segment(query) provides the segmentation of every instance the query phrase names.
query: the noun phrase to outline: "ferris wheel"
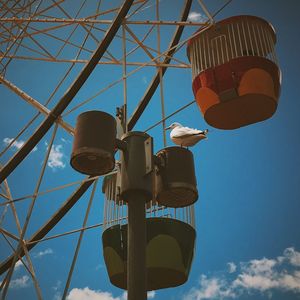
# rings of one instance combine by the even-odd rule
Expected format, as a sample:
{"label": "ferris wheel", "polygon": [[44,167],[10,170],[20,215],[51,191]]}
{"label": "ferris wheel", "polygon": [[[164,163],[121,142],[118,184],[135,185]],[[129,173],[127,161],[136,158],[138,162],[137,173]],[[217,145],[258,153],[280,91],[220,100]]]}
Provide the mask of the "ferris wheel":
{"label": "ferris wheel", "polygon": [[[72,247],[61,241],[61,252],[68,251],[63,274],[65,280],[61,299],[66,299],[75,273],[81,247],[88,247],[83,241],[84,235],[91,234],[88,238],[94,242],[99,239],[99,228],[104,230],[102,238],[104,259],[110,281],[116,286],[126,290],[128,205],[121,196],[120,174],[122,155],[116,154],[116,147],[122,152],[125,146],[121,136],[125,134],[125,142],[130,143],[131,132],[137,129],[146,150],[154,146],[147,133],[158,139],[160,148],[153,161],[145,154],[146,164],[153,164],[147,173],[152,179],[153,174],[164,174],[155,181],[154,200],[151,186],[145,188],[149,193],[149,199],[142,206],[147,218],[147,234],[153,238],[148,244],[148,291],[180,285],[186,282],[194,253],[195,223],[194,203],[198,197],[192,154],[189,150],[179,147],[167,147],[166,120],[196,103],[208,124],[216,128],[233,129],[269,118],[276,110],[281,78],[274,49],[276,40],[273,27],[261,18],[240,15],[217,23],[214,17],[232,1],[225,2],[214,11],[208,10],[202,1],[135,0],[115,1],[60,0],[2,1],[0,11],[0,58],[2,105],[7,106],[2,112],[3,143],[0,174],[1,182],[1,249],[2,299],[9,297],[11,284],[19,266],[25,268],[34,288],[35,297],[43,299],[43,288],[46,284],[43,271],[35,269],[34,258],[51,251],[43,245],[72,237]],[[184,168],[185,172],[179,180],[174,174]],[[202,14],[191,14],[193,4]],[[160,245],[163,249],[158,260],[156,250]],[[178,73],[185,75],[185,80],[178,82]],[[261,85],[253,84],[253,78],[259,78]],[[168,168],[167,162],[178,166]],[[169,189],[163,189],[168,180]],[[104,177],[101,188],[98,183]],[[164,171],[157,170],[163,165]]]}

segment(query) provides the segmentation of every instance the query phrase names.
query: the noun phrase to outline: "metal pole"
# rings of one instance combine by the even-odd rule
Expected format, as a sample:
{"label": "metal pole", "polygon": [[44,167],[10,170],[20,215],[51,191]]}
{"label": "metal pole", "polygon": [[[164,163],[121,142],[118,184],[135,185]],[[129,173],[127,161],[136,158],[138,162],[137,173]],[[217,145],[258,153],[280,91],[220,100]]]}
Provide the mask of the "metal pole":
{"label": "metal pole", "polygon": [[128,256],[127,265],[128,269],[127,278],[128,300],[142,300],[147,299],[146,274],[146,230],[145,207],[145,198],[141,195],[131,195],[128,201]]}
{"label": "metal pole", "polygon": [[122,123],[125,134],[127,131],[127,76],[127,69],[126,64],[127,66],[126,55],[126,35],[125,26],[123,23],[122,28],[122,39],[123,57],[123,63],[122,61],[123,69],[123,96],[124,100],[123,111],[123,118]]}
{"label": "metal pole", "polygon": [[148,134],[141,132],[129,132],[122,137],[122,141],[127,144],[126,150],[122,151],[121,160],[122,167],[121,178],[121,198],[128,203],[128,234],[127,238],[128,242],[127,255],[127,280],[128,300],[147,300],[147,281],[146,258],[146,232],[145,203],[152,199],[152,187],[153,183],[152,179],[153,163],[152,159],[153,155],[153,150],[152,139]]}

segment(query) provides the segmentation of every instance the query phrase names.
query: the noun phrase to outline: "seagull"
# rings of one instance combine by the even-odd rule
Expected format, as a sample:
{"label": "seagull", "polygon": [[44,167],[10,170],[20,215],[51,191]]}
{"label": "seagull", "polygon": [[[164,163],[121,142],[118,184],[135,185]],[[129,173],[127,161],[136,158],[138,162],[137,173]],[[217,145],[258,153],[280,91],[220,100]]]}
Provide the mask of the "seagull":
{"label": "seagull", "polygon": [[207,138],[206,135],[208,133],[208,129],[204,130],[200,130],[182,126],[179,122],[174,122],[168,127],[164,129],[167,130],[172,129],[170,135],[171,140],[176,144],[181,146],[182,147],[187,147],[195,145],[199,141]]}

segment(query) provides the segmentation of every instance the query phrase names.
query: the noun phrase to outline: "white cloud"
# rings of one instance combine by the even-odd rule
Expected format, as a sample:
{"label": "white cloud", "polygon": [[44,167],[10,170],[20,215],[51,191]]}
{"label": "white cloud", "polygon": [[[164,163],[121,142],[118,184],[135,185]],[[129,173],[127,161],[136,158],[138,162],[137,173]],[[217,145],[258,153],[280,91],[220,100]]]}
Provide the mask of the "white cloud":
{"label": "white cloud", "polygon": [[[283,251],[283,256],[279,256],[274,259],[263,258],[250,260],[249,262],[243,262],[239,264],[239,268],[235,263],[228,263],[230,277],[225,278],[224,272],[217,276],[213,276],[209,278],[205,275],[201,275],[198,287],[192,288],[185,297],[184,300],[220,299],[231,298],[238,298],[239,295],[257,292],[262,293],[268,297],[272,297],[272,292],[276,290],[283,292],[287,291],[296,293],[300,293],[300,253],[293,248],[288,248]],[[236,276],[232,278],[234,272],[237,272]]]}
{"label": "white cloud", "polygon": [[21,277],[13,280],[11,280],[9,287],[13,289],[15,289],[24,288],[29,286],[29,276],[25,275]]}
{"label": "white cloud", "polygon": [[72,143],[72,141],[68,139],[62,138],[60,139],[63,143],[68,144]]}
{"label": "white cloud", "polygon": [[82,289],[77,288],[73,288],[68,295],[66,299],[69,300],[115,300],[121,300],[121,298],[120,297],[114,298],[112,294],[108,292],[105,292],[92,290],[87,287],[86,287]]}
{"label": "white cloud", "polygon": [[61,168],[65,168],[65,164],[63,161],[64,157],[64,153],[62,151],[62,145],[52,145],[47,165],[52,169]]}
{"label": "white cloud", "polygon": [[41,258],[42,256],[49,255],[54,253],[52,249],[50,248],[45,249],[47,250],[41,251],[39,252],[34,254],[34,257],[37,258]]}
{"label": "white cloud", "polygon": [[289,248],[285,249],[284,253],[284,257],[286,257],[292,265],[296,266],[300,266],[300,252],[295,251],[295,249],[291,247],[292,248]]}
{"label": "white cloud", "polygon": [[62,298],[62,294],[59,292],[55,292],[54,297],[53,295],[53,300],[61,300]]}
{"label": "white cloud", "polygon": [[[11,143],[12,143],[11,148],[13,148],[17,150],[18,150],[23,146],[25,142],[22,140],[15,140],[12,144],[13,138],[12,138],[7,137],[3,139],[4,144],[7,146]],[[33,152],[37,151],[38,148],[35,146],[32,151]]]}
{"label": "white cloud", "polygon": [[149,83],[148,82],[147,77],[145,76],[142,77],[142,82],[145,84]]}
{"label": "white cloud", "polygon": [[197,22],[206,22],[208,20],[206,16],[200,13],[193,11],[189,13],[188,17],[188,21]]}
{"label": "white cloud", "polygon": [[279,280],[280,280],[280,285],[286,289],[287,290],[291,290],[295,292],[300,293],[300,271],[297,271],[292,274],[283,274]]}
{"label": "white cloud", "polygon": [[264,275],[250,275],[246,273],[241,273],[238,277],[233,283],[233,287],[237,288],[241,287],[242,288],[256,290],[261,291],[265,291],[274,288],[278,286],[278,284],[277,280],[273,280],[273,279]]}
{"label": "white cloud", "polygon": [[228,264],[227,262],[228,268],[228,272],[230,273],[234,273],[235,272],[237,268],[236,264],[232,263],[234,262],[229,262]]}
{"label": "white cloud", "polygon": [[62,283],[59,279],[56,283],[56,285],[51,288],[55,291],[58,291],[61,287]]}
{"label": "white cloud", "polygon": [[[155,291],[148,291],[147,294],[147,299],[152,299],[154,298],[156,294]],[[120,300],[127,300],[127,291],[123,292],[123,293]]]}
{"label": "white cloud", "polygon": [[153,299],[154,298],[156,294],[155,291],[151,291],[147,292],[147,298],[149,299]]}
{"label": "white cloud", "polygon": [[242,263],[241,266],[243,271],[250,274],[254,275],[261,274],[269,274],[273,272],[273,269],[277,263],[277,260],[271,259],[264,258],[260,259],[255,259],[251,260],[247,263]]}
{"label": "white cloud", "polygon": [[21,260],[18,260],[15,265],[15,266],[14,270],[17,271],[23,266],[23,264]]}
{"label": "white cloud", "polygon": [[56,285],[51,288],[55,291],[53,298],[53,300],[58,300],[62,299],[62,295],[60,291],[62,283],[59,279],[56,283]]}
{"label": "white cloud", "polygon": [[[94,290],[92,290],[87,287],[86,287],[82,289],[77,288],[73,288],[70,292],[66,299],[69,300],[120,300],[127,300],[127,293],[125,290],[122,295],[118,297],[114,297],[110,292],[106,292]],[[155,296],[155,291],[149,291],[147,294],[148,299],[153,299]]]}
{"label": "white cloud", "polygon": [[234,293],[223,279],[215,277],[211,278],[207,278],[207,276],[203,275],[201,275],[200,282],[199,281],[200,288],[193,288],[184,298],[184,300],[192,300],[213,299],[222,299],[226,297],[235,297]]}

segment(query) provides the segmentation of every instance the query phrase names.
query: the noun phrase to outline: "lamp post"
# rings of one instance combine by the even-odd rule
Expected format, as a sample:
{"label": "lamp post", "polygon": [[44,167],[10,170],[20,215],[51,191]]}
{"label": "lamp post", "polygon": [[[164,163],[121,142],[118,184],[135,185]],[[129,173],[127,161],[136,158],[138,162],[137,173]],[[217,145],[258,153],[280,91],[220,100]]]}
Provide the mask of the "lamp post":
{"label": "lamp post", "polygon": [[127,274],[127,280],[128,300],[142,300],[147,299],[147,282],[146,259],[146,229],[145,204],[152,199],[152,158],[153,154],[152,143],[152,139],[148,134],[141,132],[129,132],[121,138],[127,145],[127,151],[122,151],[121,160],[121,196],[128,204],[128,229]]}
{"label": "lamp post", "polygon": [[152,199],[153,181],[152,170],[153,172],[153,146],[152,139],[148,134],[141,132],[129,132],[123,135],[121,139],[116,138],[117,133],[116,128],[116,121],[112,116],[106,113],[98,111],[90,111],[82,114],[78,117],[75,132],[75,136],[71,160],[71,164],[74,169],[82,173],[92,175],[102,175],[112,171],[115,163],[114,155],[116,147],[121,150],[121,197],[128,205],[128,230],[127,269],[127,287],[129,300],[143,300],[147,299],[147,282],[146,259],[146,229],[145,204]]}
{"label": "lamp post", "polygon": [[[113,203],[109,210],[109,227],[103,232],[104,257],[112,284],[128,290],[128,300],[147,300],[147,290],[153,290],[181,285],[187,280],[193,256],[194,248],[195,234],[193,215],[186,210],[186,220],[184,210],[181,219],[176,219],[176,209],[184,209],[194,203],[198,198],[192,152],[180,147],[167,147],[153,155],[153,139],[147,133],[135,131],[127,132],[117,139],[116,121],[112,116],[104,112],[96,111],[82,113],[78,118],[76,126],[71,163],[72,167],[79,172],[91,175],[103,175],[112,172],[114,177],[108,176],[103,185],[103,191],[107,196],[106,200]],[[175,214],[172,218],[162,216],[146,219],[146,207],[152,207],[151,199],[155,201],[159,210],[164,206],[175,209]],[[118,205],[126,205],[128,216],[128,225],[117,221],[124,219],[123,210],[121,219],[110,212]],[[121,150],[119,167],[115,169],[115,157],[116,149]],[[146,252],[149,258],[146,266]],[[104,223],[106,222],[106,205]]]}

